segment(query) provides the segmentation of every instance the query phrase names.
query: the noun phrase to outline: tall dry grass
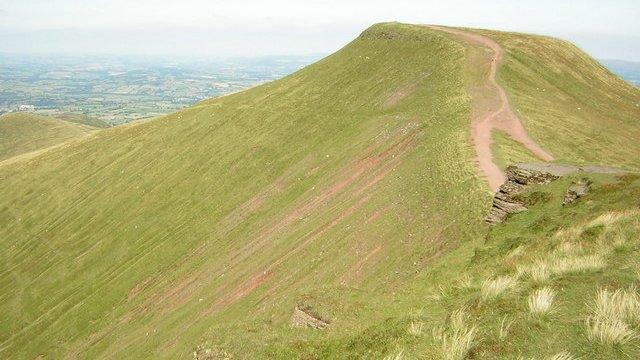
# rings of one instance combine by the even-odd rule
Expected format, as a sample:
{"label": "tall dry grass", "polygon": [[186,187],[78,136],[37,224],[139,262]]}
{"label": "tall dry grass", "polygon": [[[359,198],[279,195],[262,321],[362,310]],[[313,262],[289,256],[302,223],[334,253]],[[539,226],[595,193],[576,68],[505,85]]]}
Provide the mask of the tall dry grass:
{"label": "tall dry grass", "polygon": [[575,357],[571,355],[572,354],[567,351],[562,351],[548,358],[548,360],[572,360],[576,359]]}
{"label": "tall dry grass", "polygon": [[446,327],[442,328],[439,332],[434,334],[434,338],[441,342],[441,354],[443,359],[448,360],[461,360],[465,359],[473,347],[477,332],[477,326],[469,324],[469,316],[465,309],[460,309],[452,313]]}
{"label": "tall dry grass", "polygon": [[635,287],[631,287],[628,289],[620,289],[613,291],[603,289],[599,290],[591,310],[592,314],[587,320],[587,335],[591,340],[606,344],[620,344],[625,343],[638,337],[632,327],[640,325],[640,295]]}
{"label": "tall dry grass", "polygon": [[517,281],[515,277],[511,276],[500,276],[493,279],[486,280],[482,283],[481,292],[481,296],[483,300],[487,300],[499,297],[501,295],[507,291],[513,288],[517,285]]}
{"label": "tall dry grass", "polygon": [[551,309],[555,295],[554,290],[548,287],[544,287],[535,291],[529,296],[528,301],[528,305],[530,313],[537,315],[543,315],[549,313]]}

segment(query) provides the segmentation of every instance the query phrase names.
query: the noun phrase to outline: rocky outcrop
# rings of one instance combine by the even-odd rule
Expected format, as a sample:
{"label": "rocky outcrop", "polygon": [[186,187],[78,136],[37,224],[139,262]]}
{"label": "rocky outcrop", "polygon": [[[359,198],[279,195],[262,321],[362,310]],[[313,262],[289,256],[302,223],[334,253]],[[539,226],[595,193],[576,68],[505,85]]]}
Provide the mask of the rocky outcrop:
{"label": "rocky outcrop", "polygon": [[292,316],[292,325],[295,327],[308,327],[316,329],[321,329],[325,328],[329,323],[313,315],[297,306],[296,307]]}
{"label": "rocky outcrop", "polygon": [[574,202],[579,198],[586,195],[588,193],[591,183],[588,179],[583,179],[578,182],[571,185],[568,189],[564,197],[563,205],[567,205]]}
{"label": "rocky outcrop", "polygon": [[[505,172],[507,180],[499,189],[494,196],[492,207],[486,219],[486,222],[493,225],[503,222],[510,214],[518,213],[527,210],[526,205],[520,196],[528,185],[548,183],[561,177],[566,175],[580,173],[589,173],[612,174],[622,175],[628,172],[619,168],[599,166],[587,166],[581,167],[577,166],[560,164],[541,163],[539,164],[516,164],[508,167]],[[590,184],[589,180],[585,179],[574,184],[568,189],[563,202],[566,205],[587,194]]]}
{"label": "rocky outcrop", "polygon": [[519,213],[528,209],[518,195],[521,195],[527,185],[536,184],[545,184],[560,177],[552,173],[536,169],[532,169],[513,164],[506,169],[506,173],[507,181],[501,186],[494,196],[492,207],[485,221],[490,224],[497,224],[503,222],[509,214]]}

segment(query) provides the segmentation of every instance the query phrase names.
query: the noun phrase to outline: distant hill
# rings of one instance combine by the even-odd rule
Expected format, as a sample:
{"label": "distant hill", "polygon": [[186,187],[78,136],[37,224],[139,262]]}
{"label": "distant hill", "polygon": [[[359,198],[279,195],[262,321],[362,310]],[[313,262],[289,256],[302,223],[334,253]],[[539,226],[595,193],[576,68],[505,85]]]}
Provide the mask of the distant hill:
{"label": "distant hill", "polygon": [[82,137],[98,129],[98,127],[87,124],[93,124],[104,127],[103,123],[79,116],[71,115],[58,118],[58,117],[45,116],[32,113],[16,113],[8,113],[0,116],[0,161],[20,155],[51,147],[62,143],[71,139]]}
{"label": "distant hill", "polygon": [[107,128],[112,126],[112,125],[102,120],[85,115],[81,114],[71,113],[64,113],[60,114],[56,114],[55,117],[61,120],[74,123],[86,125],[96,128]]}
{"label": "distant hill", "polygon": [[[86,140],[50,150],[34,159],[0,166],[0,358],[208,359],[363,359],[640,358],[634,284],[638,283],[638,178],[632,174],[622,176],[581,173],[525,190],[519,199],[530,208],[491,228],[484,221],[493,199],[490,176],[516,160],[612,165],[633,172],[640,170],[640,92],[571,44],[547,37],[502,32],[389,23],[373,25],[341,50],[285,78],[227,96],[206,100],[173,114],[144,122],[100,131]],[[561,205],[572,182],[591,183],[591,192],[573,204]],[[598,298],[611,298],[616,298],[595,315]],[[622,312],[610,311],[620,298],[630,305]]]}

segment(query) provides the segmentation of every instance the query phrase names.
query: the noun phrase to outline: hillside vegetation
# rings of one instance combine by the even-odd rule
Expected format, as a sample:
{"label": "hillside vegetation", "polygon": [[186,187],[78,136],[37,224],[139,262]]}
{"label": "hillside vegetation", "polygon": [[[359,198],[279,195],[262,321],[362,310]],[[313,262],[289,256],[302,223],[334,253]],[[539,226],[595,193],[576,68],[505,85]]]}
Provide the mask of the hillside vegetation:
{"label": "hillside vegetation", "polygon": [[[29,358],[184,358],[300,358],[463,358],[469,354],[488,359],[507,354],[534,357],[566,351],[576,356],[638,355],[635,338],[601,348],[596,340],[584,346],[585,316],[596,321],[582,301],[595,299],[598,291],[628,291],[635,280],[618,266],[615,257],[636,254],[635,232],[638,180],[593,176],[601,192],[569,209],[556,203],[569,178],[549,189],[552,200],[488,232],[483,220],[492,195],[476,168],[470,136],[471,103],[465,89],[486,74],[486,52],[442,32],[412,25],[381,24],[371,27],[340,51],[286,78],[236,94],[208,100],[166,117],[130,126],[102,130],[88,139],[0,169],[0,357]],[[534,137],[561,159],[640,168],[633,147],[599,147],[617,141],[617,133],[634,134],[640,127],[633,119],[640,94],[626,86],[621,93],[591,92],[588,100],[619,107],[600,119],[565,105],[552,108],[594,141],[566,141],[543,131],[555,118],[542,116],[527,104],[551,106],[547,92],[529,92],[546,72],[556,71],[542,52],[525,50],[537,42],[577,52],[563,42],[532,36],[520,45],[514,40],[525,35],[492,33],[509,51],[499,77]],[[580,249],[570,256],[598,256],[598,266],[587,269],[583,282],[575,282],[573,272],[553,272],[539,284],[529,281],[528,266],[548,252],[550,263],[565,241]],[[604,71],[597,76],[575,71],[563,77],[563,92],[608,82],[612,90],[618,80]],[[552,291],[556,300],[550,312],[530,314],[526,299],[539,290]],[[329,324],[324,330],[291,327],[291,319],[296,307]],[[591,220],[609,212],[623,220],[586,238],[581,237]],[[606,243],[612,233],[625,237],[622,253]],[[496,145],[517,155],[523,153],[508,138]],[[506,291],[482,290],[500,275]],[[585,56],[573,69],[591,70],[592,61]],[[635,317],[621,319],[633,332],[638,331]],[[556,331],[562,333],[549,346],[549,336]],[[556,51],[554,61],[561,62],[564,53]],[[520,251],[512,263],[508,251]],[[503,328],[499,342],[493,333]]]}
{"label": "hillside vegetation", "polygon": [[32,113],[9,113],[0,116],[0,161],[24,154],[48,148],[52,146],[60,144],[71,139],[82,137],[98,129],[90,124],[84,124],[73,121],[66,121],[61,118],[40,115]]}
{"label": "hillside vegetation", "polygon": [[[444,261],[428,271],[415,287],[425,292],[423,302],[408,308],[406,317],[393,322],[377,335],[376,343],[387,342],[387,358],[402,354],[401,358],[488,359],[637,359],[640,355],[640,342],[638,338],[640,327],[640,269],[638,259],[640,248],[640,179],[636,174],[618,177],[606,175],[585,174],[568,177],[550,184],[531,188],[525,195],[533,204],[528,211],[511,217],[508,221],[491,229],[480,244],[474,245],[471,257],[465,244],[450,254],[450,258],[465,257],[463,264],[453,265]],[[593,181],[591,194],[574,204],[563,206],[562,201],[568,185],[586,177]],[[356,356],[365,357],[365,353],[361,352]]]}

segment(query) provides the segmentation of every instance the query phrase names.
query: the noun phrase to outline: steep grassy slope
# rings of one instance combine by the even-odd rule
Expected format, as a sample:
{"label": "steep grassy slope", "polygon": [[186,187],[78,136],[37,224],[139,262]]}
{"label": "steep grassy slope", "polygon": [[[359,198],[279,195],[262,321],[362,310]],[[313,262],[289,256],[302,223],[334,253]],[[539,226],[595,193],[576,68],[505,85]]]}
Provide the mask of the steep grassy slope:
{"label": "steep grassy slope", "polygon": [[[392,357],[402,353],[401,358],[490,359],[637,359],[640,355],[640,341],[637,337],[640,330],[640,265],[638,261],[640,245],[640,179],[637,175],[618,177],[584,174],[529,189],[526,198],[538,200],[528,211],[514,216],[489,231],[482,244],[466,244],[452,252],[448,258],[465,257],[461,264],[443,262],[428,271],[416,283],[416,293],[423,293],[423,301],[407,307],[406,317],[390,321],[383,327],[373,330],[377,343],[390,343],[394,347],[385,354]],[[563,195],[570,184],[586,176],[593,181],[591,193],[574,204],[562,207]],[[352,357],[366,357],[366,351],[351,352]],[[350,351],[348,345],[341,345],[344,351]]]}
{"label": "steep grassy slope", "polygon": [[[238,358],[384,357],[405,350],[405,355],[440,356],[451,314],[466,305],[476,321],[485,321],[492,330],[499,306],[474,307],[479,282],[490,276],[491,258],[473,255],[479,245],[484,254],[492,250],[482,243],[486,229],[482,219],[491,197],[484,180],[477,175],[469,132],[471,108],[465,89],[485,73],[484,51],[437,31],[418,26],[382,23],[369,29],[341,51],[286,78],[241,93],[207,101],[154,121],[99,132],[92,139],[0,168],[0,357],[33,358],[40,354],[53,358],[190,358],[198,346]],[[291,316],[297,305],[330,322],[324,331],[290,327]],[[480,357],[505,353],[510,347],[491,343],[489,330],[472,341]],[[611,149],[601,157],[604,163],[635,166],[634,160],[621,159],[626,149]],[[511,338],[522,355],[537,355],[524,335]],[[459,294],[447,290],[460,279],[472,277],[468,291]],[[620,113],[620,124],[632,132],[637,130],[628,113]],[[557,142],[553,151],[571,153],[576,144]],[[493,230],[498,244],[509,241],[501,238],[503,230]],[[533,344],[542,347],[544,332]],[[591,143],[584,143],[581,151],[588,153]],[[554,201],[549,210],[561,214]],[[603,142],[615,136],[603,132]],[[443,323],[447,328],[431,336]]]}
{"label": "steep grassy slope", "polygon": [[482,213],[490,195],[477,179],[468,142],[469,116],[462,75],[464,47],[436,33],[412,26],[386,25],[372,28],[340,52],[285,79],[235,95],[207,101],[154,122],[101,132],[91,141],[1,170],[2,273],[2,353],[28,357],[43,353],[56,357],[187,355],[213,330],[215,341],[235,350],[262,351],[266,344],[286,344],[316,334],[288,328],[296,302],[311,298],[332,315],[332,326],[327,336],[337,336],[393,314],[394,295],[418,272],[460,242],[470,241],[482,226]]}
{"label": "steep grassy slope", "polygon": [[38,115],[31,113],[9,113],[4,115],[0,116],[0,161],[23,154],[47,148],[64,142],[71,139],[82,137],[97,129],[88,125],[65,121],[59,118]]}
{"label": "steep grassy slope", "polygon": [[[461,306],[469,305],[475,322],[479,325],[478,341],[475,351],[485,357],[502,357],[508,354],[539,358],[565,352],[572,354],[576,358],[601,359],[625,358],[634,359],[640,356],[640,340],[629,337],[617,341],[607,336],[615,328],[625,328],[636,337],[640,322],[640,294],[636,288],[640,283],[637,260],[640,250],[640,182],[637,175],[614,178],[609,176],[587,175],[594,183],[592,193],[575,204],[566,206],[561,205],[565,190],[573,182],[585,176],[581,175],[529,190],[530,198],[538,201],[529,211],[514,217],[488,234],[485,245],[477,249],[469,265],[473,270],[476,289],[454,290],[449,299]],[[613,293],[617,291],[630,294],[629,313],[613,304],[598,303],[598,296],[604,292]],[[541,303],[550,307],[539,309],[532,305],[532,300],[545,288],[554,296]],[[616,314],[605,319],[598,318],[598,308]],[[503,279],[514,280],[505,288],[496,285]]]}
{"label": "steep grassy slope", "polygon": [[561,40],[540,36],[490,31],[477,31],[491,37],[501,44],[507,55],[499,73],[499,80],[508,92],[514,106],[524,120],[526,129],[542,147],[551,151],[557,161],[587,164],[613,163],[638,171],[640,166],[640,90],[615,76],[603,66],[573,45]]}

